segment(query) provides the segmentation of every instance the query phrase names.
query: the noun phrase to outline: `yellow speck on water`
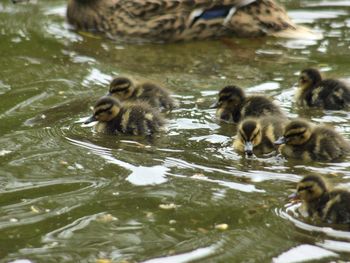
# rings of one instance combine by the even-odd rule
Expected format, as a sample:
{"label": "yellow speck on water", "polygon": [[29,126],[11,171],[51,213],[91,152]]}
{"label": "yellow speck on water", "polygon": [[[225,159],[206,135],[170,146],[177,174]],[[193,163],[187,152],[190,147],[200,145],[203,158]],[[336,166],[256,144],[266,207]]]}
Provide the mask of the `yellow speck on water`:
{"label": "yellow speck on water", "polygon": [[161,204],[160,203],[159,208],[166,210],[170,210],[175,209],[180,205],[173,204],[175,203],[172,203],[168,204]]}
{"label": "yellow speck on water", "polygon": [[113,262],[109,259],[98,259],[97,258],[96,263],[111,263]]}
{"label": "yellow speck on water", "polygon": [[68,162],[63,160],[62,160],[60,162],[61,165],[66,165],[64,166],[68,165]]}
{"label": "yellow speck on water", "polygon": [[104,223],[108,223],[113,221],[117,221],[118,219],[110,214],[105,214],[98,216],[96,219],[96,221]]}
{"label": "yellow speck on water", "polygon": [[36,207],[34,205],[30,207],[31,211],[34,213],[40,213],[40,209]]}
{"label": "yellow speck on water", "polygon": [[215,225],[215,229],[219,230],[223,230],[221,231],[226,230],[228,229],[228,224],[222,223],[224,224],[221,224]]}

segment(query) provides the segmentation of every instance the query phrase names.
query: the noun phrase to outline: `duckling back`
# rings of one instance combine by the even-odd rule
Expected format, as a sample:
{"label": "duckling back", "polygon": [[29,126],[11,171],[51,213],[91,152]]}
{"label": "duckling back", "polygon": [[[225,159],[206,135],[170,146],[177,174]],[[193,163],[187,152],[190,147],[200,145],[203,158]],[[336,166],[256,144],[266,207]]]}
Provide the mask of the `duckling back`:
{"label": "duckling back", "polygon": [[156,108],[157,109],[163,108],[169,110],[173,109],[177,107],[177,102],[171,97],[171,93],[166,89],[162,87],[152,83],[146,82],[139,85],[141,86],[137,87],[137,89],[135,95],[137,99],[142,100],[148,102],[151,106]]}
{"label": "duckling back", "polygon": [[278,106],[268,98],[264,96],[263,96],[258,95],[248,96],[244,103],[240,111],[241,119],[243,119],[247,117],[259,117],[272,115],[270,116],[276,116],[284,118],[286,118],[284,113],[282,111],[279,106]]}
{"label": "duckling back", "polygon": [[140,135],[151,135],[159,131],[165,123],[164,119],[159,112],[152,108],[146,103],[139,102],[137,103],[125,103],[121,108],[118,114],[115,118],[108,122],[99,122],[96,126],[96,131],[113,134],[123,133],[121,134]]}
{"label": "duckling back", "polygon": [[339,110],[344,108],[350,105],[350,88],[343,82],[338,80],[330,79],[326,79],[321,82],[319,87],[315,88],[312,93],[308,102],[309,106],[313,106],[320,107],[325,109],[334,110]]}

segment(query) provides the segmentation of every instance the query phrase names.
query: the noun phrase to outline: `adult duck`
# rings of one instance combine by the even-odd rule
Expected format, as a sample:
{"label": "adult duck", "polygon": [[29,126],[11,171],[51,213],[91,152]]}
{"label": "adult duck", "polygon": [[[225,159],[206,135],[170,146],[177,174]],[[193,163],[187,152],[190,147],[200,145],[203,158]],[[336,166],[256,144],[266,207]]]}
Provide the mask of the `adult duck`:
{"label": "adult duck", "polygon": [[315,36],[310,30],[304,27],[295,25],[289,17],[283,7],[271,0],[150,0],[139,0],[135,1],[125,0],[69,0],[67,10],[68,22],[80,30],[104,33],[109,37],[135,41],[167,42],[187,40],[215,38],[223,36],[255,37],[268,35],[294,38]]}

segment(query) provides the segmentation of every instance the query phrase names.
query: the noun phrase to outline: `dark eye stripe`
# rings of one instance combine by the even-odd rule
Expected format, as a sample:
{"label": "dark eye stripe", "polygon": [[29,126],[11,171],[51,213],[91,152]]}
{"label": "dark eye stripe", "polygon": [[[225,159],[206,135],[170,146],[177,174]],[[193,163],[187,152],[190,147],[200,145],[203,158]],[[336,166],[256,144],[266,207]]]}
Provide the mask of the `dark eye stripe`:
{"label": "dark eye stripe", "polygon": [[244,140],[245,142],[247,140],[244,134],[240,131],[239,132],[241,136]]}
{"label": "dark eye stripe", "polygon": [[255,133],[251,139],[252,142],[256,137],[257,137],[258,133]]}
{"label": "dark eye stripe", "polygon": [[125,91],[129,89],[129,87],[126,87],[122,88],[115,88],[111,89],[111,93],[120,92]]}
{"label": "dark eye stripe", "polygon": [[285,135],[284,137],[289,138],[290,137],[297,136],[301,135],[305,133],[305,131],[301,132]]}
{"label": "dark eye stripe", "polygon": [[101,109],[97,110],[94,114],[95,116],[101,114],[99,113],[105,112],[109,110],[114,106],[112,105],[110,105],[110,107],[103,109]]}
{"label": "dark eye stripe", "polygon": [[302,191],[311,189],[313,187],[311,186],[307,186],[303,187],[301,187],[297,190],[299,191]]}

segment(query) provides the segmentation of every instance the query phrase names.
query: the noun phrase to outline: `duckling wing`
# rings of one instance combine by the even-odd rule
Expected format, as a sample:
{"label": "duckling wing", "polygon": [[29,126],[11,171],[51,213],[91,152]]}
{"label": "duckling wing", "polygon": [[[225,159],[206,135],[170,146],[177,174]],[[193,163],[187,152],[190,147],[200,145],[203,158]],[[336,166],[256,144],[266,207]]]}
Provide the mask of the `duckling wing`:
{"label": "duckling wing", "polygon": [[350,193],[347,191],[339,189],[336,189],[330,192],[330,200],[328,201],[324,210],[324,216],[323,220],[329,223],[344,224],[350,224]]}
{"label": "duckling wing", "polygon": [[330,129],[326,127],[320,127],[315,129],[315,133],[317,137],[316,139],[314,152],[317,157],[317,159],[322,161],[326,160],[331,161],[337,160],[345,156],[350,151],[349,144],[341,135]]}
{"label": "duckling wing", "polygon": [[248,97],[245,103],[242,108],[241,113],[243,118],[250,116],[251,117],[258,117],[272,115],[284,116],[284,115],[277,105],[276,105],[269,99],[263,96],[252,96]]}
{"label": "duckling wing", "polygon": [[335,110],[343,109],[345,107],[350,103],[350,90],[348,86],[344,83],[338,80],[327,79],[322,81],[319,87],[313,90],[311,100],[312,105],[320,106],[326,109]]}

